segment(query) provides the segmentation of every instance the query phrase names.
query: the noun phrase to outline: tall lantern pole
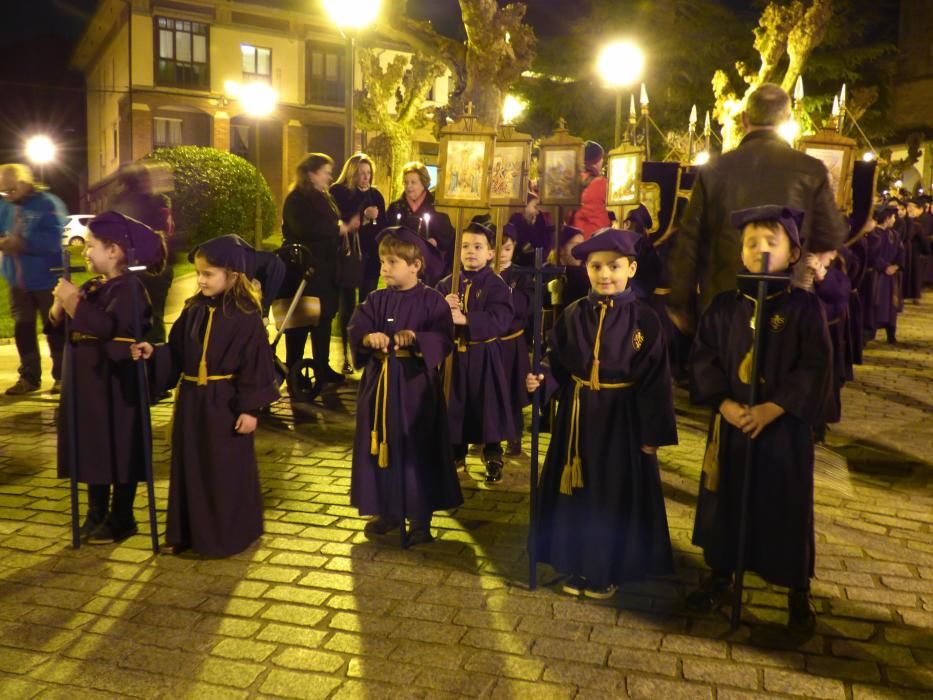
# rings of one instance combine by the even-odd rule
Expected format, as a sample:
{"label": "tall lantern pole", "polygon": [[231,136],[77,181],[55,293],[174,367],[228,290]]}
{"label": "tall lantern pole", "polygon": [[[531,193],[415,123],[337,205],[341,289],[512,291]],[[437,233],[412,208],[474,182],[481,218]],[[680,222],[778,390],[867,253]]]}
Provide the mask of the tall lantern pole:
{"label": "tall lantern pole", "polygon": [[640,48],[631,41],[622,40],[609,43],[601,50],[597,60],[597,71],[606,86],[615,91],[615,114],[614,147],[619,146],[622,140],[622,123],[623,89],[635,83],[641,76],[644,69],[645,57]]}

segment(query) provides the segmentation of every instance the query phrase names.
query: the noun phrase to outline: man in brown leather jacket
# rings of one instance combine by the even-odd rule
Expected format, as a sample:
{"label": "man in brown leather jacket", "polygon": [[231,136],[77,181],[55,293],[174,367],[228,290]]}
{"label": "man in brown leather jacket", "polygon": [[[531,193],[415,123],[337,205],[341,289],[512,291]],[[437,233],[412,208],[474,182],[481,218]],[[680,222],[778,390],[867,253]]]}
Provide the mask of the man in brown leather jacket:
{"label": "man in brown leather jacket", "polygon": [[[701,167],[687,208],[675,239],[671,263],[671,292],[668,298],[671,317],[683,331],[694,327],[694,314],[706,308],[718,293],[735,288],[741,249],[740,233],[730,223],[730,212],[760,205],[775,204],[788,206],[805,212],[801,235],[806,252],[819,253],[835,249],[844,242],[847,232],[844,220],[836,205],[827,170],[821,161],[793,149],[777,132],[777,127],[788,120],[791,114],[790,97],[779,86],[769,83],[761,86],[749,96],[743,118],[746,135],[738,147]],[[699,290],[699,308],[694,304],[698,286]]]}

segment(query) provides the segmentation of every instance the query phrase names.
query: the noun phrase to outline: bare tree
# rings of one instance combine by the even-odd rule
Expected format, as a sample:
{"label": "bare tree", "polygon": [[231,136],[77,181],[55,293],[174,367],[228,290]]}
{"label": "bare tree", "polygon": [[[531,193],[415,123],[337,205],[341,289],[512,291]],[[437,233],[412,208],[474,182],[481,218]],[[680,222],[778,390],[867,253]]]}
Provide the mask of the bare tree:
{"label": "bare tree", "polygon": [[[401,168],[412,156],[411,144],[416,131],[431,122],[431,106],[426,104],[428,95],[437,78],[444,74],[444,64],[415,54],[411,59],[404,55],[396,55],[388,65],[383,68],[379,52],[368,48],[359,52],[363,88],[355,101],[355,116],[358,127],[364,130],[376,132],[367,149],[380,165],[380,179],[384,184],[384,191],[391,202],[399,195],[401,187]],[[389,104],[394,104],[394,115],[386,111]]]}
{"label": "bare tree", "polygon": [[741,95],[734,89],[726,72],[718,69],[712,79],[715,104],[713,115],[721,125],[724,151],[734,148],[741,138],[739,116],[744,109],[747,97],[758,87],[767,82],[777,83],[790,93],[814,48],[822,42],[833,14],[833,0],[813,0],[809,6],[801,0],[795,0],[787,5],[770,2],[765,8],[754,31],[755,37],[754,46],[760,57],[760,65],[756,70],[742,62],[736,63],[736,68],[745,85],[745,90]]}

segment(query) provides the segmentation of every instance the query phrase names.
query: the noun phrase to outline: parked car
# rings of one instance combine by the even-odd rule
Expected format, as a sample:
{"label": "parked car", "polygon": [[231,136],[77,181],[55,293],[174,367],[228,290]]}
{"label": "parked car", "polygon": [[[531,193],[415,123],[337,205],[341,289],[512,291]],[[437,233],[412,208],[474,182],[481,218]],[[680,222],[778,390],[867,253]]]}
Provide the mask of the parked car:
{"label": "parked car", "polygon": [[70,246],[83,246],[85,243],[90,230],[87,227],[88,222],[93,218],[93,215],[86,215],[78,214],[68,216],[68,220],[63,231],[63,244]]}

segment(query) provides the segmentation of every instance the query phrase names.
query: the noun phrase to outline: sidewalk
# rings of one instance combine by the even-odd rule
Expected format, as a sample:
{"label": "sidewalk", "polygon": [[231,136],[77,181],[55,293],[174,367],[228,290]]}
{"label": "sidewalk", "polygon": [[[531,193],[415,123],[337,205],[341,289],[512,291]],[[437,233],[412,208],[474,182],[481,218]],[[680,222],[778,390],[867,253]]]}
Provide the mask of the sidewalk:
{"label": "sidewalk", "polygon": [[[705,428],[704,417],[678,394],[679,446],[661,450],[662,474],[679,575],[647,585],[629,586],[612,601],[574,600],[560,593],[549,568],[541,566],[539,590],[527,591],[528,455],[508,462],[503,482],[492,489],[482,484],[482,464],[471,455],[463,508],[434,519],[438,542],[401,552],[394,537],[375,544],[362,537],[363,521],[348,504],[354,383],[294,418],[288,401],[278,403],[260,429],[257,445],[266,510],[266,536],[241,556],[222,560],[151,555],[142,488],[136,505],[143,533],[117,546],[70,548],[68,485],[55,478],[54,398],[44,394],[0,405],[0,698],[454,698],[701,698],[721,700],[798,697],[858,700],[881,698],[930,698],[933,688],[933,294],[901,316],[898,347],[872,343],[857,381],[844,390],[844,422],[830,432],[829,443],[849,463],[847,472],[821,460],[816,484],[817,573],[813,588],[820,615],[816,636],[794,639],[784,631],[785,596],[749,576],[746,622],[731,636],[724,616],[686,613],[682,597],[703,573],[702,558],[690,539]],[[160,524],[164,522],[170,449],[165,437],[171,404],[154,407],[156,495]],[[0,384],[15,380],[15,348],[0,346]],[[182,278],[176,286],[179,300],[190,293]]]}

